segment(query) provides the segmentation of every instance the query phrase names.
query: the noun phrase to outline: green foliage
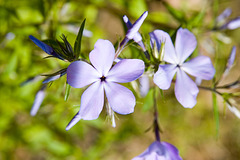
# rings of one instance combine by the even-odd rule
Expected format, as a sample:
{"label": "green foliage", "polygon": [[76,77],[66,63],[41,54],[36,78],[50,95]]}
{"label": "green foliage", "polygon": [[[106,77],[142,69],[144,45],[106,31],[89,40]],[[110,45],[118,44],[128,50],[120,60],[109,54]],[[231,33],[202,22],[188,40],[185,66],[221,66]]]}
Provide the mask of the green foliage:
{"label": "green foliage", "polygon": [[[65,131],[65,127],[74,115],[78,112],[82,93],[84,89],[73,89],[66,82],[66,75],[48,85],[46,89],[46,97],[39,111],[35,117],[31,117],[29,113],[36,93],[42,84],[41,81],[36,81],[20,87],[21,83],[31,77],[38,75],[43,79],[43,75],[53,75],[70,64],[54,58],[43,59],[48,56],[29,40],[28,36],[33,35],[57,50],[61,50],[61,46],[73,46],[74,60],[87,57],[94,45],[97,39],[108,39],[113,43],[124,37],[124,28],[121,24],[123,14],[127,14],[133,23],[144,11],[149,10],[149,14],[142,26],[140,32],[146,41],[149,41],[148,33],[156,29],[161,29],[169,33],[175,39],[176,30],[181,26],[189,29],[197,36],[198,48],[194,54],[208,55],[215,60],[217,74],[216,79],[221,77],[231,46],[240,40],[239,29],[234,31],[223,31],[220,35],[219,31],[212,31],[215,17],[227,6],[219,1],[215,1],[213,6],[210,1],[199,6],[186,8],[161,1],[133,0],[111,0],[107,1],[99,0],[84,1],[70,0],[66,1],[46,0],[12,0],[8,1],[0,0],[0,159],[64,159],[73,160],[78,159],[95,160],[130,159],[144,151],[154,139],[152,131],[146,131],[152,126],[153,118],[153,108],[154,100],[152,96],[154,92],[151,88],[146,97],[138,98],[134,113],[129,115],[117,115],[116,122],[118,127],[112,128],[110,123],[106,119],[106,114],[105,110],[97,120],[89,121],[82,120],[69,131]],[[239,159],[240,137],[239,138],[240,122],[226,109],[225,117],[221,116],[223,106],[218,101],[217,95],[213,92],[211,101],[209,92],[200,90],[197,105],[192,109],[184,109],[175,99],[173,85],[168,91],[156,90],[160,123],[162,131],[161,138],[176,145],[184,159],[192,159],[193,155],[198,159]],[[135,43],[131,41],[128,48],[122,52],[122,57],[143,58],[144,54]],[[236,64],[233,74],[226,81],[237,78],[234,73],[238,74],[239,64]],[[92,38],[84,37],[84,29],[92,31]],[[69,43],[60,40],[62,34],[66,35]],[[227,3],[233,7],[237,5],[237,1]],[[208,82],[203,82],[204,86],[212,86]],[[225,99],[228,99],[230,94],[224,94]],[[231,41],[226,43],[225,39],[230,37]],[[216,132],[218,138],[218,143],[214,138]],[[153,86],[152,79],[150,79],[151,87]],[[60,39],[58,44],[55,39]],[[238,92],[233,95],[239,96]]]}
{"label": "green foliage", "polygon": [[76,61],[78,59],[81,51],[81,44],[83,33],[84,28],[86,19],[84,19],[84,21],[82,23],[80,28],[76,39],[74,45],[74,53],[76,57]]}

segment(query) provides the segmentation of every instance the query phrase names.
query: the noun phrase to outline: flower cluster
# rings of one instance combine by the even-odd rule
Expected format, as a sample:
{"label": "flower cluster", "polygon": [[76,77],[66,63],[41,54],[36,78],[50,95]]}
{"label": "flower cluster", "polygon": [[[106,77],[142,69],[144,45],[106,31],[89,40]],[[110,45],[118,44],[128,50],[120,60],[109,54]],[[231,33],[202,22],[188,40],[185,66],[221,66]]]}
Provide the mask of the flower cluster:
{"label": "flower cluster", "polygon": [[[107,115],[111,117],[113,127],[116,127],[114,115],[116,113],[124,115],[133,113],[136,103],[136,99],[134,93],[130,89],[118,83],[128,83],[139,79],[140,84],[141,96],[145,96],[150,88],[150,80],[154,81],[155,87],[159,87],[162,90],[168,90],[173,82],[175,85],[174,92],[177,100],[184,108],[192,108],[196,105],[199,88],[209,90],[223,96],[217,89],[230,87],[235,85],[239,85],[239,80],[233,83],[223,86],[219,86],[219,81],[213,84],[214,88],[201,86],[192,79],[193,77],[203,80],[210,80],[214,78],[216,71],[209,57],[201,55],[197,56],[192,56],[197,46],[197,40],[194,34],[187,29],[179,28],[176,32],[176,37],[171,38],[169,34],[162,30],[155,30],[149,33],[150,39],[144,42],[139,30],[149,12],[145,11],[133,25],[125,14],[122,18],[128,29],[125,36],[116,49],[110,41],[106,40],[100,39],[95,43],[94,48],[89,54],[89,61],[83,58],[79,60],[81,45],[81,38],[85,22],[85,20],[80,29],[73,50],[65,36],[62,37],[64,44],[57,41],[58,47],[51,46],[51,43],[47,44],[39,40],[32,36],[28,36],[33,42],[50,56],[61,60],[71,62],[68,67],[50,75],[44,80],[41,88],[37,93],[31,112],[31,116],[36,114],[43,100],[45,95],[44,91],[47,87],[48,83],[56,80],[66,74],[67,78],[66,80],[67,84],[74,88],[84,88],[85,90],[81,96],[80,109],[67,126],[65,130],[68,130],[81,120],[93,120],[98,118],[104,107],[106,107]],[[132,160],[150,160],[154,159],[159,160],[181,160],[177,148],[169,143],[160,141],[158,130],[157,113],[157,108],[155,104],[154,110],[156,141],[152,143],[146,151]],[[140,48],[146,58],[140,59],[125,59],[121,57],[121,53],[131,39]],[[234,61],[237,48],[233,47],[223,76],[227,75]],[[232,20],[219,27],[221,29],[227,29],[236,28],[238,21]],[[234,114],[240,117],[240,113],[236,108],[232,106],[228,98],[225,98],[229,108]],[[230,15],[230,11],[226,10],[216,20],[218,23]],[[175,38],[175,45],[173,45],[172,38]]]}

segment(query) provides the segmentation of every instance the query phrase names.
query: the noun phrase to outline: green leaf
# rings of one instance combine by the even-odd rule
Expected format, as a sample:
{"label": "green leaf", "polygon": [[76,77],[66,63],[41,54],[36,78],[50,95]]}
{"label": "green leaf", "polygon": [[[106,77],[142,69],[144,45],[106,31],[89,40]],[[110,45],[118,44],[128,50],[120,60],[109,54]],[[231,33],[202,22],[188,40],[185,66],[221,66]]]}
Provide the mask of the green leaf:
{"label": "green leaf", "polygon": [[169,12],[173,17],[174,18],[179,22],[182,23],[186,23],[186,21],[185,16],[183,12],[176,9],[169,5],[168,3],[164,2],[163,3],[164,5]]}
{"label": "green leaf", "polygon": [[216,93],[213,92],[212,94],[213,104],[213,109],[215,121],[216,129],[216,138],[220,137],[219,136],[219,113],[218,109],[217,98]]}
{"label": "green leaf", "polygon": [[84,28],[86,19],[84,19],[84,21],[82,23],[78,33],[77,37],[75,41],[74,48],[74,52],[76,56],[75,58],[78,59],[81,51],[81,42]]}
{"label": "green leaf", "polygon": [[202,11],[193,16],[191,20],[189,22],[190,25],[193,26],[202,26],[203,25],[203,21],[205,17],[206,13],[205,9],[202,10]]}
{"label": "green leaf", "polygon": [[66,87],[65,92],[64,101],[67,101],[70,94],[71,86],[67,83],[66,82]]}
{"label": "green leaf", "polygon": [[146,111],[150,110],[153,105],[154,105],[153,96],[152,97],[153,93],[153,89],[150,89],[144,100],[144,105],[143,103],[142,111],[146,112]]}

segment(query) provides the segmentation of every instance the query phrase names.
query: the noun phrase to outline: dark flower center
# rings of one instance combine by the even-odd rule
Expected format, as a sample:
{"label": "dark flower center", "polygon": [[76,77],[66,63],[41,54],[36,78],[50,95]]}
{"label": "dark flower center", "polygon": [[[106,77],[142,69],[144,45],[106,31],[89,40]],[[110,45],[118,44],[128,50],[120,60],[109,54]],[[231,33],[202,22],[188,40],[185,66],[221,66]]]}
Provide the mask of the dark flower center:
{"label": "dark flower center", "polygon": [[101,82],[102,82],[106,80],[106,77],[103,76],[100,78]]}
{"label": "dark flower center", "polygon": [[178,63],[176,67],[179,68],[181,67]]}

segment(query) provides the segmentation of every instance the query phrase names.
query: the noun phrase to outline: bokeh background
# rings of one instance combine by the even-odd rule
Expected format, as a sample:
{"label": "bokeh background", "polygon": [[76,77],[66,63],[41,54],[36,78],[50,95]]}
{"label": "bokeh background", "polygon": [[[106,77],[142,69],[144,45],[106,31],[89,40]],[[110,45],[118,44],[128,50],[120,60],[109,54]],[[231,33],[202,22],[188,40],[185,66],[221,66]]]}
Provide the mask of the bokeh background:
{"label": "bokeh background", "polygon": [[[214,18],[229,6],[233,11],[229,19],[240,16],[240,1],[234,0],[118,0],[0,0],[0,159],[27,160],[63,159],[70,160],[80,159],[89,160],[127,160],[142,153],[155,139],[151,128],[153,120],[153,104],[152,89],[144,99],[136,91],[137,103],[134,113],[126,116],[117,115],[117,128],[111,128],[111,123],[107,120],[105,110],[97,120],[89,121],[80,121],[70,131],[65,131],[65,127],[79,109],[81,93],[83,89],[72,89],[68,101],[64,101],[66,77],[62,77],[47,88],[47,95],[36,117],[31,117],[29,113],[36,93],[41,85],[41,81],[33,83],[20,87],[21,83],[30,77],[42,74],[52,73],[69,65],[56,59],[43,59],[47,55],[36,46],[27,36],[32,35],[40,39],[60,39],[62,32],[66,35],[71,44],[73,44],[79,27],[84,18],[88,19],[84,28],[92,33],[84,37],[82,43],[82,53],[87,56],[92,49],[97,39],[109,39],[112,43],[116,43],[124,37],[125,30],[122,20],[122,15],[128,15],[131,21],[135,21],[144,11],[148,10],[149,14],[140,30],[146,40],[150,40],[148,34],[155,29],[162,29],[172,34],[180,26],[187,28],[195,34],[198,40],[198,47],[195,54],[203,54],[211,57],[214,63],[217,59],[222,63],[218,63],[217,72],[220,74],[233,45],[237,45],[237,55],[236,62],[228,77],[221,81],[222,85],[235,80],[239,77],[239,55],[240,29],[228,31],[210,31],[214,24]],[[220,128],[217,136],[212,104],[212,94],[207,91],[201,90],[198,96],[198,104],[192,109],[184,109],[175,99],[173,85],[169,91],[164,92],[164,98],[158,94],[158,100],[159,118],[162,132],[161,139],[176,146],[184,160],[240,160],[240,120],[229,111],[224,104],[222,99],[218,96],[218,103],[220,119]],[[123,53],[126,57],[137,49],[130,46]],[[210,86],[212,82],[202,82],[206,86]]]}

